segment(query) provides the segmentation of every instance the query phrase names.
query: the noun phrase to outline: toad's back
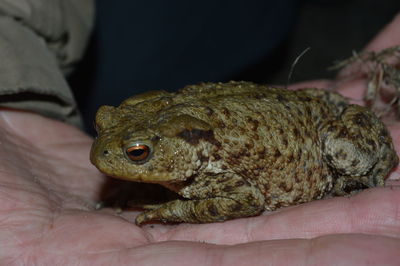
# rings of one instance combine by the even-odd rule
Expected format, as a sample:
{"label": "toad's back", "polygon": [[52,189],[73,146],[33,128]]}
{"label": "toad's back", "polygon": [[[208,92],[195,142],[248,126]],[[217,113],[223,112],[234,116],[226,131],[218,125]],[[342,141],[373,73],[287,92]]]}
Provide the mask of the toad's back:
{"label": "toad's back", "polygon": [[270,88],[254,85],[254,90],[247,88],[241,91],[236,88],[235,94],[229,94],[229,88],[218,88],[225,92],[221,95],[214,91],[217,87],[212,87],[208,92],[202,87],[201,91],[206,96],[202,99],[198,95],[194,98],[193,90],[197,89],[192,87],[189,96],[193,101],[186,99],[188,107],[185,113],[198,118],[212,125],[215,138],[221,145],[215,146],[211,161],[223,169],[228,169],[239,174],[257,185],[265,195],[268,209],[274,209],[280,206],[286,206],[296,202],[304,202],[323,196],[325,192],[332,188],[332,177],[328,166],[323,159],[319,133],[326,121],[338,119],[340,109],[347,105],[342,97],[334,94],[334,100],[328,101],[328,94],[313,90],[295,91],[289,91],[277,88]]}

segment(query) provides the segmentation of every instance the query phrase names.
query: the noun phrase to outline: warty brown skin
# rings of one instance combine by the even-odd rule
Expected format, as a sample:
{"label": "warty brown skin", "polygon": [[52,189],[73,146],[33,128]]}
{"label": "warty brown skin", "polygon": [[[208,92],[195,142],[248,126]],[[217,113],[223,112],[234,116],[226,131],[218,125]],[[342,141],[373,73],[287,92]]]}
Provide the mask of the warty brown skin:
{"label": "warty brown skin", "polygon": [[[269,87],[247,82],[231,82],[227,83],[205,83],[186,87],[176,93],[160,91],[149,92],[125,100],[119,107],[103,106],[98,110],[95,121],[98,134],[91,151],[91,161],[103,174],[130,181],[160,184],[182,196],[185,200],[180,199],[157,205],[142,206],[147,210],[136,217],[136,223],[140,224],[153,220],[197,223],[214,222],[260,214],[263,210],[269,210],[319,199],[328,194],[345,195],[361,189],[384,185],[385,178],[398,161],[389,133],[383,124],[372,112],[361,106],[348,104],[343,97],[335,93],[313,89],[306,89],[295,91]],[[140,161],[132,160],[127,153],[127,149],[136,145],[149,147],[149,155]]]}

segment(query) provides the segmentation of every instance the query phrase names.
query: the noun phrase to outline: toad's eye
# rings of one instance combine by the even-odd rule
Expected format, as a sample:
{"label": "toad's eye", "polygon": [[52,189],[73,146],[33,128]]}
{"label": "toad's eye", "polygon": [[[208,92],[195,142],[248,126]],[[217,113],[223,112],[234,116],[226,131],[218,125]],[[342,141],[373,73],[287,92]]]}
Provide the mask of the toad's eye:
{"label": "toad's eye", "polygon": [[130,159],[135,162],[140,162],[146,160],[149,156],[151,151],[149,146],[148,146],[144,144],[134,144],[136,145],[132,145],[126,148],[126,153],[129,159]]}

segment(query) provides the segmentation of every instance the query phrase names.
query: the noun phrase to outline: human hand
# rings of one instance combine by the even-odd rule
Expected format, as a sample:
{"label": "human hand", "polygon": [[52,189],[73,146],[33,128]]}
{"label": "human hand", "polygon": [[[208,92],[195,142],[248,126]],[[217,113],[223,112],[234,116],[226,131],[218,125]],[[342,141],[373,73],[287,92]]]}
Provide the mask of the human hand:
{"label": "human hand", "polygon": [[[83,264],[98,265],[131,264],[148,265],[225,265],[305,264],[309,265],[348,264],[399,265],[400,231],[399,204],[400,200],[400,167],[392,173],[386,187],[370,189],[351,197],[340,197],[316,201],[253,217],[212,224],[147,225],[139,228],[132,223],[136,212],[126,212],[120,217],[110,210],[95,211],[93,207],[99,199],[100,192],[106,180],[89,162],[89,151],[92,140],[77,129],[59,122],[29,113],[2,111],[0,117],[0,259],[1,265],[24,264],[53,265]],[[352,97],[360,95],[364,83],[355,80],[353,86],[343,86],[344,93]],[[397,151],[400,151],[400,122],[392,122],[389,126]]]}
{"label": "human hand", "polygon": [[[400,222],[398,208],[400,197],[400,187],[398,181],[392,181],[392,186],[371,189],[349,198],[343,197],[317,201],[254,217],[234,220],[222,223],[204,224],[157,225],[140,227],[133,224],[134,212],[126,212],[122,218],[110,210],[95,211],[93,207],[99,199],[100,191],[106,179],[89,162],[89,151],[92,140],[74,127],[30,113],[2,111],[0,115],[0,199],[0,241],[1,245],[0,264],[5,265],[19,264],[56,265],[80,264],[101,265],[127,264],[152,265],[160,264],[167,265],[213,265],[302,264],[319,265],[335,263],[359,263],[368,261],[372,264],[389,264],[398,262],[398,250],[400,246]],[[391,133],[399,139],[400,129],[399,125],[391,127]],[[391,177],[398,177],[400,173],[398,169]],[[400,148],[398,140],[395,147]]]}

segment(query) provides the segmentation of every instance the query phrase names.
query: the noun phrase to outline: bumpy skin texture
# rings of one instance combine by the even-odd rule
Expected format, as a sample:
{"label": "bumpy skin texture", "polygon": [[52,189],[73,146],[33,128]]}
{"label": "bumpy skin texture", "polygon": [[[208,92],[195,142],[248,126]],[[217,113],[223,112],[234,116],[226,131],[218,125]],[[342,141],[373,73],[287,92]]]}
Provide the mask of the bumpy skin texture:
{"label": "bumpy skin texture", "polygon": [[[384,185],[385,178],[398,161],[389,133],[380,120],[364,107],[348,104],[343,97],[335,93],[311,89],[292,91],[244,82],[206,83],[186,87],[176,93],[157,91],[139,95],[125,100],[119,107],[101,106],[96,116],[96,126],[99,135],[92,147],[91,162],[102,172],[110,176],[131,181],[160,184],[177,193],[184,198],[157,205],[143,206],[147,210],[136,217],[136,223],[140,224],[153,220],[199,223],[221,221],[260,214],[263,210],[274,210],[283,206],[293,205],[321,198],[327,194],[344,195],[366,188]],[[138,161],[131,160],[126,150],[135,145],[144,145],[149,148],[149,155]]]}

